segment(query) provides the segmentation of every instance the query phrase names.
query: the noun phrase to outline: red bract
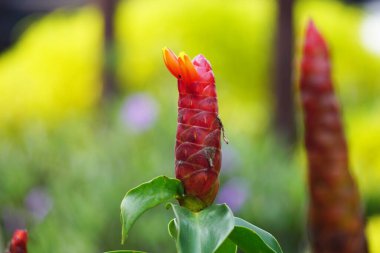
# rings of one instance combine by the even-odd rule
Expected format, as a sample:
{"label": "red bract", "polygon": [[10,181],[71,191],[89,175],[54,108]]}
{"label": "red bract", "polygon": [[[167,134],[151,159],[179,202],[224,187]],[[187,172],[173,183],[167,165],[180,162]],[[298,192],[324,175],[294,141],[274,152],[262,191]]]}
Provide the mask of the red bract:
{"label": "red bract", "polygon": [[163,49],[165,63],[170,72],[178,79],[178,89],[179,93],[178,108],[178,125],[176,138],[175,159],[175,170],[176,178],[182,181],[185,191],[186,197],[179,202],[193,210],[199,210],[212,204],[216,196],[219,185],[218,176],[221,166],[221,135],[222,125],[218,115],[218,110],[217,97],[214,76],[210,64],[203,55],[198,55],[191,61],[187,55],[181,52],[178,58],[173,52],[166,48]]}
{"label": "red bract", "polygon": [[348,158],[347,145],[341,120],[339,104],[335,96],[331,79],[329,54],[326,43],[310,20],[306,33],[301,70],[301,95],[304,112],[305,140],[309,169],[309,188],[310,192],[309,221],[312,248],[314,253],[356,253],[367,252],[361,206],[358,190],[348,168]]}
{"label": "red bract", "polygon": [[16,230],[14,233],[10,244],[8,253],[27,253],[27,248],[28,234],[26,230]]}

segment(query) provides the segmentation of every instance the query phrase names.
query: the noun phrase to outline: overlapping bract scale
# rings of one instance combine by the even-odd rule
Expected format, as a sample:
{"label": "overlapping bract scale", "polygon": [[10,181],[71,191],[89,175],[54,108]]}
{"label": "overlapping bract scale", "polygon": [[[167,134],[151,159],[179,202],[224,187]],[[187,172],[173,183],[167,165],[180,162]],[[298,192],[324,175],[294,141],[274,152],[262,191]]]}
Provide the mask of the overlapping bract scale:
{"label": "overlapping bract scale", "polygon": [[203,55],[198,55],[191,61],[187,55],[181,52],[178,58],[173,52],[164,47],[164,60],[166,65],[169,70],[178,80],[178,89],[179,93],[178,108],[178,125],[177,129],[175,155],[176,159],[175,164],[175,173],[177,178],[182,181],[184,186],[186,195],[193,197],[201,201],[205,207],[211,205],[215,198],[219,187],[218,176],[221,165],[221,123],[218,117],[218,107],[214,76],[210,63]]}

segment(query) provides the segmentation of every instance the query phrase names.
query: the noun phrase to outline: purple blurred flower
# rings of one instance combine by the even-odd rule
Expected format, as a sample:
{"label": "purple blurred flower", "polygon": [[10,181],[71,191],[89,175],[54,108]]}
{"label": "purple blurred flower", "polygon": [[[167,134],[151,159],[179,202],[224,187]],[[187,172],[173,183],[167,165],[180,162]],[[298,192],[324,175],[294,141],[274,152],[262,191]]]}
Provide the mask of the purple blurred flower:
{"label": "purple blurred flower", "polygon": [[228,181],[221,187],[221,188],[217,197],[217,203],[225,203],[230,207],[233,212],[237,212],[241,209],[244,204],[249,192],[247,184],[244,180],[238,179],[232,179]]}
{"label": "purple blurred flower", "polygon": [[231,172],[234,168],[239,167],[241,163],[239,155],[236,149],[230,144],[228,145],[223,145],[222,148],[222,173],[225,172]]}
{"label": "purple blurred flower", "polygon": [[153,97],[148,94],[144,93],[135,93],[135,94],[128,96],[121,110],[121,114],[122,122],[130,129],[135,132],[142,132],[147,130],[151,128],[154,124],[156,120],[158,112],[157,107],[157,102]]}
{"label": "purple blurred flower", "polygon": [[52,207],[52,201],[49,195],[41,188],[33,188],[28,194],[26,197],[24,202],[27,209],[36,220],[39,221],[43,220],[47,214],[48,214]]}
{"label": "purple blurred flower", "polygon": [[17,229],[25,229],[26,227],[26,222],[24,213],[20,210],[9,207],[7,207],[2,211],[1,215],[3,225],[4,223],[5,232],[10,235]]}

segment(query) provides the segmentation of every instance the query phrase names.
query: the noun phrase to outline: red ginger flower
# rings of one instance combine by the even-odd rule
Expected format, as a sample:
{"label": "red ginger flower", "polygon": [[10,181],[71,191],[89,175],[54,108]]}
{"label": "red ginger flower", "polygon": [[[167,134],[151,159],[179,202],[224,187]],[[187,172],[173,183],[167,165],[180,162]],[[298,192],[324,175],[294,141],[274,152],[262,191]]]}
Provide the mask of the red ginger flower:
{"label": "red ginger flower", "polygon": [[28,234],[26,230],[16,230],[14,233],[10,244],[8,253],[27,253],[27,248]]}
{"label": "red ginger flower", "polygon": [[331,78],[330,58],[326,43],[311,20],[307,28],[303,51],[300,86],[302,103],[304,111],[305,137],[309,171],[309,189],[310,193],[309,218],[310,236],[313,252],[318,253],[363,253],[367,251],[360,199],[357,187],[348,169],[348,151],[341,120],[339,104],[335,96]]}
{"label": "red ginger flower", "polygon": [[219,185],[218,175],[221,167],[221,138],[222,125],[218,115],[218,110],[217,97],[214,76],[211,66],[207,59],[202,55],[198,55],[191,61],[189,57],[184,53],[180,53],[178,58],[170,49],[164,48],[163,51],[165,64],[169,70],[178,80],[178,89],[179,93],[178,108],[178,125],[176,138],[175,159],[175,170],[176,178],[182,181],[185,192],[185,198],[180,200],[180,204],[186,206],[195,211],[200,210],[212,204],[218,191]]}

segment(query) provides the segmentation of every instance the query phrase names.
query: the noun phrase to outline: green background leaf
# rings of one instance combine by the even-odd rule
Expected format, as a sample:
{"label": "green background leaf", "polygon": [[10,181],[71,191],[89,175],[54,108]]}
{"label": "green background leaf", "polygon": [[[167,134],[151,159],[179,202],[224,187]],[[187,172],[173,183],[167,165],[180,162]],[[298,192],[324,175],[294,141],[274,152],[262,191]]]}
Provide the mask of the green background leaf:
{"label": "green background leaf", "polygon": [[127,237],[128,232],[138,217],[146,211],[162,203],[170,200],[177,197],[182,196],[183,192],[182,183],[178,180],[169,178],[164,176],[160,176],[148,182],[142,184],[128,191],[123,200],[121,204],[122,235],[122,243]]}
{"label": "green background leaf", "polygon": [[269,233],[257,227],[242,219],[235,217],[235,226],[229,237],[243,252],[248,253],[282,253],[282,250],[276,239]]}
{"label": "green background leaf", "polygon": [[222,244],[215,252],[216,253],[236,253],[237,251],[237,245],[228,238],[227,238]]}
{"label": "green background leaf", "polygon": [[[224,204],[222,205],[213,205],[199,212],[192,212],[185,208],[174,204],[170,204],[175,214],[176,218],[175,223],[174,221],[169,223],[169,231],[173,237],[176,233],[176,245],[178,253],[212,253],[221,246],[234,227],[234,217],[229,207]],[[177,230],[173,231],[173,223],[176,229]]]}

